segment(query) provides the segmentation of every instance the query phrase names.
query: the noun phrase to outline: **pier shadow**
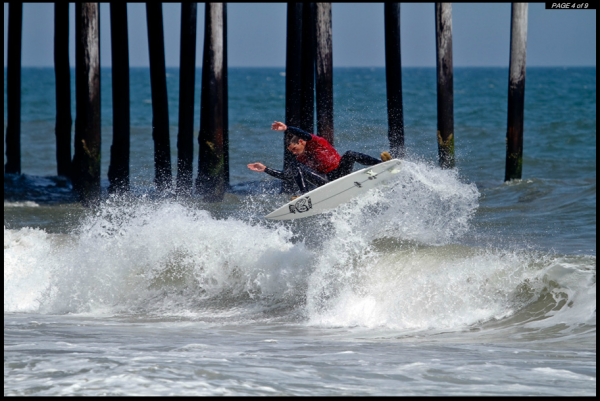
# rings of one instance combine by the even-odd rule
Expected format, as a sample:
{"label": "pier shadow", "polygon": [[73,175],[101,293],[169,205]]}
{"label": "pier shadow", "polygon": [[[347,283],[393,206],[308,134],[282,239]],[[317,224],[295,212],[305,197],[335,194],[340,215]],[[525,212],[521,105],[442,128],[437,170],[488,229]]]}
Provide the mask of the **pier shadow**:
{"label": "pier shadow", "polygon": [[77,196],[73,191],[72,183],[68,178],[60,176],[36,176],[25,174],[4,174],[4,200],[9,202],[32,201],[41,204],[79,203]]}
{"label": "pier shadow", "polygon": [[[81,203],[73,188],[71,181],[67,178],[62,176],[39,176],[24,174],[4,174],[4,200],[10,202],[21,202],[30,201],[40,204],[58,204]],[[276,195],[281,193],[281,180],[265,180],[263,181],[251,181],[239,183],[230,186],[226,192],[237,196],[264,195]],[[147,196],[159,198],[177,198],[183,196],[175,191],[164,193],[157,192],[154,187],[137,187],[133,186],[127,195],[133,197],[140,196]],[[101,183],[101,201],[109,197],[108,189],[109,181],[104,179]],[[193,192],[183,197],[202,199],[202,196]]]}

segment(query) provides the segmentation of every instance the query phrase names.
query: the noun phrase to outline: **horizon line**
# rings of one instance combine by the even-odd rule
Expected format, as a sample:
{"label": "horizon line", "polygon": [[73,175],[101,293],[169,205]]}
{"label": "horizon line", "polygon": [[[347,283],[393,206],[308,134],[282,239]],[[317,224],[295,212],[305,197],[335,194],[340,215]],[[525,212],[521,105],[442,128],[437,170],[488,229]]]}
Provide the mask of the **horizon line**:
{"label": "horizon line", "polygon": [[[527,68],[546,68],[544,67],[553,68],[582,67],[596,67],[596,64],[582,64],[580,65],[527,65]],[[510,66],[508,65],[465,65],[453,66],[453,68],[507,68]],[[272,68],[285,69],[285,66],[244,66],[234,65],[227,68]],[[363,66],[333,66],[333,68],[385,68],[385,66],[370,66],[367,65]],[[54,65],[21,65],[21,68],[54,68]],[[436,66],[424,65],[412,65],[408,66],[400,66],[403,68],[436,68]],[[130,65],[129,68],[149,68],[149,65]],[[180,65],[166,65],[165,68],[180,68]],[[101,65],[100,68],[112,68],[112,65]],[[201,69],[202,65],[196,65],[196,69]],[[70,66],[71,70],[75,68],[75,66]],[[5,70],[8,65],[4,65]]]}

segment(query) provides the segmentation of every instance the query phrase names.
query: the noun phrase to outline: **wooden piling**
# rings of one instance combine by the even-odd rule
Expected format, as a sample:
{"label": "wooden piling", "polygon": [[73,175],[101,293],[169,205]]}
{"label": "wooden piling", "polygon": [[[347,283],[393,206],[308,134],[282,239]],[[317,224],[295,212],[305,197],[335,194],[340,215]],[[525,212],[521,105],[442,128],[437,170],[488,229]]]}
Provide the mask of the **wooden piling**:
{"label": "wooden piling", "polygon": [[72,126],[71,103],[70,78],[69,43],[69,2],[56,2],[54,9],[54,52],[56,107],[56,121],[55,126],[56,148],[57,175],[71,178],[71,132]]}
{"label": "wooden piling", "polygon": [[300,100],[301,88],[301,65],[302,55],[301,51],[302,47],[302,15],[303,3],[288,3],[287,8],[287,27],[286,50],[286,92],[285,117],[286,125],[299,127],[301,118],[301,104]]}
{"label": "wooden piling", "polygon": [[453,105],[453,64],[452,41],[452,8],[451,3],[435,3],[436,36],[437,78],[437,133],[439,164],[441,168],[451,168],[455,167],[453,128],[454,128]]}
{"label": "wooden piling", "polygon": [[[291,126],[300,127],[301,121],[301,99],[302,77],[301,73],[302,69],[302,17],[303,3],[287,3],[287,10],[286,54],[286,68],[285,121],[286,125]],[[284,149],[284,170],[287,169],[294,157],[292,153],[286,149],[291,135],[286,133],[283,139]],[[294,189],[294,184],[288,181],[282,181],[282,193],[291,193]]]}
{"label": "wooden piling", "polygon": [[157,191],[161,192],[170,190],[172,178],[170,154],[169,122],[164,43],[162,2],[147,2],[146,6],[149,50],[153,121],[154,158],[155,166],[155,184]]}
{"label": "wooden piling", "polygon": [[229,160],[229,143],[228,120],[228,56],[227,45],[228,41],[227,34],[227,8],[226,3],[224,3],[223,10],[223,76],[223,104],[223,144],[224,170],[223,174],[226,188],[228,188],[230,183]]}
{"label": "wooden piling", "polygon": [[101,145],[100,82],[100,46],[99,23],[99,3],[75,3],[76,35],[76,110],[75,133],[75,151],[72,166],[72,177],[73,187],[84,205],[88,205],[97,201],[100,195],[100,167]]}
{"label": "wooden piling", "polygon": [[402,97],[401,60],[400,22],[400,3],[384,3],[385,44],[386,76],[388,119],[388,136],[390,144],[390,152],[393,157],[400,158],[404,156],[404,131]]}
{"label": "wooden piling", "polygon": [[187,3],[183,2],[181,6],[180,76],[179,91],[179,129],[177,143],[178,154],[177,175],[177,193],[191,194],[193,181],[193,139],[195,80],[196,58],[197,3]]}
{"label": "wooden piling", "polygon": [[113,2],[110,6],[111,32],[112,78],[113,124],[113,141],[110,156],[110,164],[108,172],[109,184],[108,193],[116,193],[129,191],[130,129],[130,96],[128,42],[127,3]]}
{"label": "wooden piling", "polygon": [[511,15],[511,35],[509,77],[508,104],[508,115],[506,145],[506,160],[505,181],[522,178],[523,134],[526,57],[527,31],[528,3],[513,3]]}
{"label": "wooden piling", "polygon": [[8,31],[7,68],[7,117],[6,140],[6,163],[4,172],[10,174],[21,174],[20,136],[21,126],[21,53],[22,31],[22,2],[9,2]]}
{"label": "wooden piling", "polygon": [[301,67],[301,115],[300,128],[310,133],[314,133],[314,103],[315,99],[314,95],[315,87],[315,49],[316,45],[315,24],[315,3],[304,3],[303,8],[302,37],[303,35],[301,54],[302,52]]}
{"label": "wooden piling", "polygon": [[226,125],[225,118],[227,114],[225,110],[226,105],[225,98],[227,92],[224,86],[225,82],[225,31],[225,3],[206,3],[202,76],[199,143],[199,155],[198,174],[196,185],[198,193],[204,195],[204,199],[210,202],[222,201],[226,188],[225,155],[225,131]]}
{"label": "wooden piling", "polygon": [[331,22],[332,18],[331,9],[331,3],[316,3],[316,74],[317,134],[327,140],[330,144],[334,144],[333,98],[333,77],[332,54],[332,29]]}

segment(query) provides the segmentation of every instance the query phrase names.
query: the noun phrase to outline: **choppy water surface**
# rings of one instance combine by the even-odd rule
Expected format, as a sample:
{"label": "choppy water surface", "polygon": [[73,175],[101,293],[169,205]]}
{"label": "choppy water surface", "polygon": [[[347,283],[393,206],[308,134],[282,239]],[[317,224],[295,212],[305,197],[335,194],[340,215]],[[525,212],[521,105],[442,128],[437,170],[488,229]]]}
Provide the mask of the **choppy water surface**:
{"label": "choppy water surface", "polygon": [[[23,71],[23,176],[4,176],[4,395],[596,395],[596,284],[595,69],[528,69],[523,179],[503,184],[507,71],[500,69],[457,69],[455,80],[457,170],[447,171],[436,167],[435,69],[408,69],[404,78],[407,157],[401,171],[391,183],[326,214],[290,222],[268,222],[262,217],[286,200],[269,177],[248,171],[244,165],[255,160],[279,167],[283,152],[274,149],[270,122],[284,118],[284,78],[278,69],[232,69],[230,76],[231,179],[233,187],[222,203],[212,204],[196,198],[159,197],[153,190],[151,123],[147,71],[132,72],[132,195],[106,198],[98,208],[83,208],[73,200],[69,182],[54,176],[52,70]],[[336,69],[336,148],[376,154],[387,147],[384,73],[382,69]],[[107,172],[110,140],[110,79],[103,78],[103,179]],[[170,71],[169,84],[173,160],[176,160],[177,73]],[[47,92],[30,90],[39,79],[50,87]]]}

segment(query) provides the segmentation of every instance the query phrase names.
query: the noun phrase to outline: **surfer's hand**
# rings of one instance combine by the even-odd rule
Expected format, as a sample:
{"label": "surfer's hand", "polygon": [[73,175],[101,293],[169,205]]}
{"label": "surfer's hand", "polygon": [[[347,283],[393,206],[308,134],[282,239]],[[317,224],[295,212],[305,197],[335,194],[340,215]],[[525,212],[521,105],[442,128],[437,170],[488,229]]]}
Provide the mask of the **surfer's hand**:
{"label": "surfer's hand", "polygon": [[272,130],[281,131],[286,131],[287,129],[287,125],[281,122],[276,121],[272,124],[271,128]]}
{"label": "surfer's hand", "polygon": [[247,165],[247,167],[251,170],[259,172],[264,172],[266,167],[266,166],[260,163],[252,163]]}

